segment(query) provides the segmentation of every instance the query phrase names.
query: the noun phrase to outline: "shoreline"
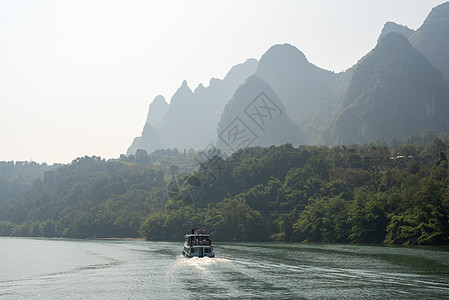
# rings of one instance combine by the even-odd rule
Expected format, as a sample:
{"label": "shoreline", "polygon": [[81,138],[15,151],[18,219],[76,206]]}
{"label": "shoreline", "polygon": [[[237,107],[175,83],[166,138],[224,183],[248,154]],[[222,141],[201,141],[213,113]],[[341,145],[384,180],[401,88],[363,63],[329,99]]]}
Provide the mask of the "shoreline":
{"label": "shoreline", "polygon": [[109,238],[89,238],[87,239],[100,240],[145,240],[145,238],[141,237],[132,238],[128,237],[129,238],[112,237],[107,237]]}

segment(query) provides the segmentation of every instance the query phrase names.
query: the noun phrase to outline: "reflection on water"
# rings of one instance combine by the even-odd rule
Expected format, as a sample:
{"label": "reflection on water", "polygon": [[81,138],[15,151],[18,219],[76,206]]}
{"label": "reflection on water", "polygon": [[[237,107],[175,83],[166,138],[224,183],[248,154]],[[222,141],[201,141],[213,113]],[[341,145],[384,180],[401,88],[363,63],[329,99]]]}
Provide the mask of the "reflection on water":
{"label": "reflection on water", "polygon": [[408,298],[412,299],[433,298],[443,298],[449,295],[449,247],[397,247],[374,245],[299,244],[287,243],[215,243],[217,258],[185,258],[181,256],[182,244],[138,241],[75,240],[0,238],[0,298],[12,299],[21,298],[34,298],[147,299],[155,298],[172,299],[186,298],[204,299],[216,298],[220,299],[241,298],[260,299],[265,298],[290,299],[341,298]]}

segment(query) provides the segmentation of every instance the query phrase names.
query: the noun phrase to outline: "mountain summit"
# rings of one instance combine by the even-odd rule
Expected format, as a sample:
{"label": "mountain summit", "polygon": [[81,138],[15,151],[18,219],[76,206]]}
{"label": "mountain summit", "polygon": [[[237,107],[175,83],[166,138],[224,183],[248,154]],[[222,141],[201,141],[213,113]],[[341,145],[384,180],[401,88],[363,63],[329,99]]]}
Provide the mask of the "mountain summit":
{"label": "mountain summit", "polygon": [[[344,72],[336,73],[320,68],[307,60],[307,56],[292,44],[280,44],[270,47],[259,60],[251,59],[232,67],[224,79],[211,78],[209,86],[200,85],[192,90],[185,81],[171,99],[169,106],[161,97],[151,105],[142,136],[136,138],[127,153],[134,154],[138,148],[150,152],[160,148],[201,149],[214,142],[228,146],[222,133],[227,131],[232,136],[237,138],[233,131],[245,125],[245,130],[252,131],[254,140],[250,139],[247,145],[269,145],[290,140],[279,129],[290,132],[293,145],[300,141],[306,144],[331,144],[366,143],[407,138],[429,129],[439,132],[449,131],[449,1],[434,8],[421,26],[416,31],[390,21],[385,24],[375,47],[355,65]],[[279,115],[269,128],[265,128],[264,122],[275,116],[270,114],[277,111]],[[254,106],[251,101],[261,101]]]}
{"label": "mountain summit", "polygon": [[332,94],[333,83],[336,77],[334,73],[320,68],[309,62],[303,52],[289,44],[279,44],[271,47],[261,58],[257,70],[255,74],[270,84],[274,91],[282,100],[285,105],[290,117],[296,119],[297,113],[314,107],[319,103],[330,98]]}
{"label": "mountain summit", "polygon": [[127,152],[128,155],[135,154],[138,149],[144,149],[149,153],[159,149],[167,148],[190,149],[200,149],[205,147],[212,142],[215,142],[217,137],[216,130],[223,109],[237,88],[250,76],[255,73],[257,67],[258,61],[254,59],[248,59],[248,60],[231,68],[224,79],[211,78],[209,86],[205,87],[200,84],[193,92],[185,80],[172,97],[170,103],[167,108],[161,101],[161,98],[156,98],[158,102],[154,104],[155,115],[160,116],[159,112],[166,111],[160,119],[153,117],[153,105],[151,105],[146,124],[140,137],[136,137]]}
{"label": "mountain summit", "polygon": [[336,120],[328,135],[336,144],[365,143],[380,141],[388,141],[394,138],[401,139],[428,129],[434,129],[438,132],[449,130],[449,85],[444,80],[441,72],[432,65],[423,55],[410,45],[406,37],[401,34],[392,32],[380,39],[376,47],[362,59],[357,64],[343,103],[342,111]]}
{"label": "mountain summit", "polygon": [[432,9],[432,10],[422,25],[410,38],[411,44],[423,54],[432,64],[443,72],[445,78],[449,83],[449,2],[446,2]]}
{"label": "mountain summit", "polygon": [[400,33],[406,37],[408,39],[413,35],[415,31],[411,29],[406,26],[401,25],[394,22],[386,22],[384,26],[380,35],[378,39],[378,41],[386,35],[391,32],[395,32]]}
{"label": "mountain summit", "polygon": [[169,106],[164,97],[160,95],[158,95],[152,102],[149,106],[149,109],[147,117],[146,124],[151,124],[155,126],[157,126],[162,120],[165,114],[167,113]]}
{"label": "mountain summit", "polygon": [[269,84],[254,74],[246,80],[246,82],[239,87],[232,98],[226,106],[221,116],[221,119],[218,125],[218,147],[226,151],[233,151],[250,146],[266,146],[290,143],[294,145],[298,145],[304,143],[303,137],[299,128],[293,125],[287,115],[283,104]]}
{"label": "mountain summit", "polygon": [[309,62],[303,52],[289,44],[279,44],[271,47],[260,59],[256,75],[268,83],[273,90],[279,97],[285,106],[288,116],[292,122],[302,128],[305,136],[306,143],[310,144],[317,143],[319,139],[321,130],[325,128],[331,122],[343,96],[344,91],[348,84],[350,78],[351,70],[347,72],[337,74],[320,68]]}

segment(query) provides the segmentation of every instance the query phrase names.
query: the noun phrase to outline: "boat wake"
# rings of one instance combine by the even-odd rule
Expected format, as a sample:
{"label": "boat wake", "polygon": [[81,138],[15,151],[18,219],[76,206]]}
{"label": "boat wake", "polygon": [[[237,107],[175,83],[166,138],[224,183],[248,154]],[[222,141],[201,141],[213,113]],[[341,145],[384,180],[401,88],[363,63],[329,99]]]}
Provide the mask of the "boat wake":
{"label": "boat wake", "polygon": [[202,258],[195,257],[189,258],[185,258],[181,256],[180,256],[172,263],[170,267],[171,269],[175,269],[185,267],[195,267],[199,269],[203,269],[208,266],[226,263],[228,263],[232,261],[230,259],[220,258],[215,257],[215,258],[204,257]]}

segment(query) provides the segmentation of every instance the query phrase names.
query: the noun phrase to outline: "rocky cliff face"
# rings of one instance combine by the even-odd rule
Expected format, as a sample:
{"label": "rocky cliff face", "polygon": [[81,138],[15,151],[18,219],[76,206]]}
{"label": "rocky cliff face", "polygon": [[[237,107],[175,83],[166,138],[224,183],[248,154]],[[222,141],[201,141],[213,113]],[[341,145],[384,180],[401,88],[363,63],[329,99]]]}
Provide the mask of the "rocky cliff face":
{"label": "rocky cliff face", "polygon": [[378,41],[386,35],[391,32],[395,32],[400,33],[406,37],[408,39],[413,35],[415,31],[411,29],[406,26],[398,24],[394,22],[386,22],[384,26],[378,39]]}
{"label": "rocky cliff face", "polygon": [[[431,128],[438,132],[448,130],[449,28],[449,1],[434,8],[421,27],[415,31],[405,26],[390,22],[386,23],[378,40],[377,46],[354,66],[346,71],[337,74],[320,68],[309,62],[304,54],[294,46],[287,44],[274,45],[263,55],[259,61],[252,59],[233,67],[223,79],[211,79],[208,87],[200,85],[193,92],[185,81],[173,96],[169,106],[160,98],[151,108],[142,135],[136,139],[128,151],[130,155],[140,148],[151,152],[159,148],[199,149],[218,141],[222,147],[235,148],[234,142],[227,141],[223,133],[233,134],[232,130],[245,129],[251,139],[242,139],[237,145],[268,145],[283,142],[314,144],[329,144],[366,143],[407,137]],[[274,118],[269,127],[265,127],[266,116]],[[281,113],[277,118],[271,112]],[[266,110],[263,115],[258,109]],[[275,106],[266,106],[271,103]]]}
{"label": "rocky cliff face", "polygon": [[413,134],[429,129],[434,129],[438,131],[449,131],[449,85],[444,80],[441,72],[432,65],[422,54],[412,47],[406,38],[398,33],[390,33],[379,40],[378,45],[356,65],[340,114],[327,133],[328,142],[336,144],[365,143],[380,141],[388,141],[394,138],[405,138]]}
{"label": "rocky cliff face", "polygon": [[393,22],[387,22],[384,26],[378,40],[390,32],[395,32],[403,34],[410,41],[411,45],[421,52],[434,66],[443,72],[445,78],[449,83],[449,1],[432,9],[431,13],[427,17],[420,28],[415,31],[405,26],[397,24]]}
{"label": "rocky cliff face", "polygon": [[337,74],[320,68],[309,62],[304,54],[294,46],[287,44],[280,44],[273,46],[261,57],[256,74],[258,76],[267,82],[285,105],[288,115],[292,122],[302,128],[304,133],[306,142],[310,144],[318,143],[321,132],[332,120],[342,101],[345,90],[349,83],[351,70]]}
{"label": "rocky cliff face", "polygon": [[146,121],[146,124],[150,124],[154,126],[158,126],[163,119],[169,108],[169,104],[168,104],[163,96],[159,95],[152,101],[153,102],[149,105],[149,109]]}
{"label": "rocky cliff face", "polygon": [[302,111],[307,110],[318,105],[320,102],[328,100],[332,96],[333,86],[336,79],[336,75],[330,71],[324,70],[310,63],[302,52],[292,45],[286,44],[272,46],[261,58],[257,70],[256,75],[268,82],[273,89],[285,105],[289,115],[294,118]]}
{"label": "rocky cliff face", "polygon": [[420,28],[418,28],[414,34],[409,39],[411,44],[417,49],[437,68],[442,71],[447,82],[449,82],[449,2],[447,2],[432,9],[432,10]]}
{"label": "rocky cliff face", "polygon": [[[258,61],[254,59],[249,59],[245,62],[234,66],[223,79],[211,79],[208,88],[200,84],[193,92],[185,80],[181,86],[172,97],[170,103],[166,112],[160,120],[154,117],[152,112],[153,108],[151,105],[147,121],[141,136],[136,138],[127,152],[128,155],[135,153],[137,149],[144,149],[149,153],[161,148],[198,149],[205,147],[212,142],[216,142],[217,137],[216,132],[217,125],[220,119],[220,115],[226,104],[232,96],[236,89],[250,76],[255,73],[257,67]],[[159,103],[154,107],[160,107],[164,105]],[[158,112],[163,111],[158,109]]]}
{"label": "rocky cliff face", "polygon": [[291,143],[297,145],[304,143],[304,139],[298,127],[292,124],[286,112],[285,107],[268,83],[254,75],[247,79],[245,83],[239,87],[232,98],[226,106],[221,116],[217,133],[219,138],[218,143],[219,148],[228,151],[234,151],[238,149],[250,146],[262,146],[277,145],[287,143]]}
{"label": "rocky cliff face", "polygon": [[143,131],[141,136],[135,138],[130,146],[127,151],[127,155],[135,154],[138,149],[160,149],[161,145],[157,131],[154,126],[158,126],[163,119],[168,110],[169,106],[164,97],[159,94],[152,102],[149,106],[149,109]]}

